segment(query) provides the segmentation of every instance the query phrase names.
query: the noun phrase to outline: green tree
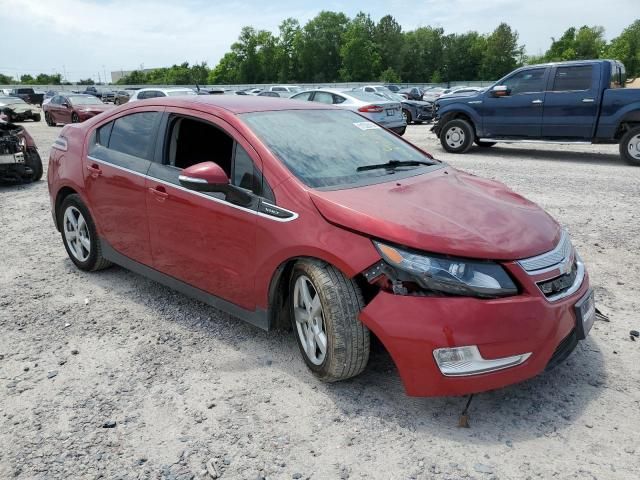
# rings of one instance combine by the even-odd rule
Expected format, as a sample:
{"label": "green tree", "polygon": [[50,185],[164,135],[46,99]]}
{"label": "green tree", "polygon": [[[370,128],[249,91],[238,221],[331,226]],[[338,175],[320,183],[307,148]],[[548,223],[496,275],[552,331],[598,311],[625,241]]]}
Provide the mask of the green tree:
{"label": "green tree", "polygon": [[5,85],[9,85],[15,83],[13,77],[2,74],[0,74],[0,84]]}
{"label": "green tree", "polygon": [[403,49],[401,53],[403,63],[401,74],[403,81],[408,82],[425,82],[433,76],[436,71],[441,69],[443,60],[443,40],[444,32],[443,28],[422,27],[413,31],[407,32],[404,36]]}
{"label": "green tree", "polygon": [[34,78],[34,77],[28,74],[23,74],[25,75],[21,75],[20,79],[20,83],[23,84],[34,84],[35,79]]}
{"label": "green tree", "polygon": [[300,51],[302,44],[302,31],[298,20],[291,18],[287,18],[279,25],[279,33],[278,66],[279,70],[278,75],[278,81],[283,83],[288,82],[297,82],[300,78]]}
{"label": "green tree", "polygon": [[567,29],[559,39],[552,38],[552,44],[544,56],[547,61],[563,61],[585,59],[596,59],[601,57],[604,52],[606,42],[604,39],[604,28],[599,26],[594,26],[590,27],[585,25],[577,29],[574,27]]}
{"label": "green tree", "polygon": [[[93,79],[89,78],[85,79],[81,79],[76,83],[79,85],[95,85],[95,81]],[[132,84],[137,82],[131,82]]]}
{"label": "green tree", "polygon": [[622,61],[625,65],[628,77],[636,77],[640,76],[640,19],[635,21],[628,27],[617,37],[612,40],[606,51],[606,56],[610,58]]}
{"label": "green tree", "polygon": [[401,82],[401,78],[397,72],[393,69],[393,68],[389,67],[381,73],[380,77],[380,81],[384,82],[385,83],[399,83]]}
{"label": "green tree", "polygon": [[463,34],[451,34],[443,37],[443,52],[442,75],[445,81],[476,80],[481,80],[479,73],[482,66],[484,54],[486,50],[487,42],[487,38],[477,32],[468,32]]}
{"label": "green tree", "polygon": [[302,38],[300,54],[302,81],[311,82],[332,82],[338,80],[341,63],[340,53],[343,36],[349,23],[348,17],[343,13],[327,11],[322,11],[302,28]]}
{"label": "green tree", "polygon": [[222,58],[213,70],[210,71],[208,77],[208,83],[213,84],[231,84],[240,83],[240,60],[235,52],[227,52]]}
{"label": "green tree", "polygon": [[356,16],[349,24],[342,38],[342,45],[340,49],[340,55],[342,62],[342,66],[340,69],[340,78],[345,81],[365,81],[377,78],[379,73],[380,59],[376,46],[373,40],[375,25],[370,16],[360,12]]}
{"label": "green tree", "polygon": [[374,39],[380,59],[380,69],[391,69],[395,72],[399,72],[402,68],[403,59],[402,57],[404,38],[401,27],[395,19],[390,15],[386,15],[380,19],[374,30]]}
{"label": "green tree", "polygon": [[480,77],[484,80],[494,80],[500,78],[514,69],[523,62],[524,47],[518,45],[518,33],[505,23],[501,23],[486,39],[486,45],[480,70]]}

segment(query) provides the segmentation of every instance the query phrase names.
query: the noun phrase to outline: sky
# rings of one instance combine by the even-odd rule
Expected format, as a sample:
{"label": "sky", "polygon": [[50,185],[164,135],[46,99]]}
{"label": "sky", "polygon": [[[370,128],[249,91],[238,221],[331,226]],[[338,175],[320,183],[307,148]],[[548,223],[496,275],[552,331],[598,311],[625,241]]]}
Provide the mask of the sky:
{"label": "sky", "polygon": [[0,72],[16,77],[22,74],[60,73],[72,82],[81,78],[110,79],[110,71],[168,66],[185,61],[196,64],[204,60],[213,67],[237,38],[242,26],[248,25],[276,32],[279,22],[288,17],[297,18],[302,25],[322,10],[342,11],[351,17],[361,10],[370,14],[375,21],[387,14],[393,15],[405,31],[424,26],[441,26],[447,33],[461,33],[471,30],[489,34],[500,22],[506,22],[519,32],[521,42],[529,54],[541,54],[549,47],[552,37],[558,37],[570,26],[602,25],[608,40],[616,36],[638,17],[638,0],[610,0],[606,2],[591,0],[389,0],[353,0],[349,2],[302,0],[224,0],[0,0],[0,29],[3,38],[0,59]]}

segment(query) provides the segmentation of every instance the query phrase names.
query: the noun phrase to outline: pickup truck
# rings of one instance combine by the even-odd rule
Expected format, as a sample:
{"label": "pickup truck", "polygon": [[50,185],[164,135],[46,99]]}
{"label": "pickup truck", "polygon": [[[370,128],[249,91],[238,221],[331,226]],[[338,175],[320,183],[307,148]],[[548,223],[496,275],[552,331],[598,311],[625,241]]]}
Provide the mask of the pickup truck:
{"label": "pickup truck", "polygon": [[597,144],[620,144],[620,155],[630,164],[640,167],[640,89],[624,88],[626,83],[624,64],[614,60],[586,60],[525,66],[509,74],[487,89],[477,93],[455,95],[437,100],[434,105],[435,126],[431,129],[438,137],[444,149],[452,153],[466,153],[474,143],[481,147],[491,147],[497,142],[535,142]]}
{"label": "pickup truck", "polygon": [[108,90],[100,90],[93,86],[88,86],[85,90],[80,93],[85,94],[92,95],[100,99],[104,102],[115,102],[115,92]]}
{"label": "pickup truck", "polygon": [[33,88],[15,88],[10,91],[9,95],[20,98],[27,103],[35,105],[42,105],[44,96],[44,93],[36,93]]}

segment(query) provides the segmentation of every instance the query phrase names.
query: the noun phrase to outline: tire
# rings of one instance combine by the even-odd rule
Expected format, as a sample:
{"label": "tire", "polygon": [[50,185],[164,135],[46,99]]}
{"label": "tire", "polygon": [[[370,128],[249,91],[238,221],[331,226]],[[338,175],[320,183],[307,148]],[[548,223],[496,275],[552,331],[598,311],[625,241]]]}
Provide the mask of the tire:
{"label": "tire", "polygon": [[440,141],[442,146],[447,152],[452,153],[461,154],[467,152],[470,148],[475,140],[475,136],[473,128],[470,123],[462,119],[454,119],[447,122],[443,127],[440,133]]}
{"label": "tire", "polygon": [[29,147],[27,150],[25,157],[25,163],[33,172],[28,180],[35,182],[41,180],[43,173],[43,167],[42,163],[41,158],[38,152],[35,148]]}
{"label": "tire", "polygon": [[79,119],[78,115],[74,112],[73,111],[71,118],[71,123],[79,123]]}
{"label": "tire", "polygon": [[14,120],[12,114],[8,113],[6,113],[6,122],[9,123],[13,123]]}
{"label": "tire", "polygon": [[404,118],[407,125],[409,125],[412,121],[412,116],[410,111],[406,109],[402,109],[402,114]]}
{"label": "tire", "polygon": [[481,141],[476,139],[475,142],[476,145],[480,147],[487,148],[494,146],[496,143],[497,142],[493,142]]}
{"label": "tire", "polygon": [[619,146],[620,156],[629,164],[635,166],[640,166],[640,126],[632,128],[625,133],[621,139]]}
{"label": "tire", "polygon": [[115,99],[114,101],[114,105],[118,106],[120,105],[120,101],[119,99]]}
{"label": "tire", "polygon": [[56,126],[56,125],[55,121],[54,123],[49,112],[45,112],[45,121],[47,125],[51,127]]}
{"label": "tire", "polygon": [[402,127],[392,128],[391,131],[392,131],[397,134],[397,135],[402,136],[405,134],[406,130],[406,126]]}
{"label": "tire", "polygon": [[[111,262],[107,260],[103,257],[101,247],[94,222],[87,208],[78,194],[73,194],[66,197],[63,201],[57,214],[58,224],[60,227],[63,243],[70,258],[78,269],[85,271],[96,271],[112,266]],[[75,228],[67,215],[71,215],[76,221]],[[75,229],[76,233],[75,239],[70,233]],[[87,243],[82,241],[82,239],[88,239],[89,243],[87,249]],[[82,216],[84,222],[81,223],[78,214]]]}
{"label": "tire", "polygon": [[37,114],[33,116],[33,121],[36,122],[40,122],[41,120],[41,115],[39,114]]}
{"label": "tire", "polygon": [[[337,268],[320,261],[307,260],[298,262],[294,267],[290,279],[289,310],[294,333],[302,356],[307,366],[317,378],[325,382],[334,382],[350,378],[362,372],[367,364],[370,351],[370,332],[357,318],[364,305],[362,293],[355,282],[345,277]],[[311,314],[314,308],[320,308],[319,315],[314,318]],[[324,354],[321,347],[323,335],[325,344]],[[306,342],[302,338],[312,338],[314,343]],[[306,296],[302,284],[307,286]],[[311,345],[307,350],[304,344]],[[313,329],[315,334],[309,335]]]}

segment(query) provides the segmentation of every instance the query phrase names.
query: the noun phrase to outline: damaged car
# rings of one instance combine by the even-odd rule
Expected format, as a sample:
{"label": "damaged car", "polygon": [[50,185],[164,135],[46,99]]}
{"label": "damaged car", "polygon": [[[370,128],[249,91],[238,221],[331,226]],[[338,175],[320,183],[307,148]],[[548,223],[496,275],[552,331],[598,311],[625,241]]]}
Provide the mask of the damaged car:
{"label": "damaged car", "polygon": [[6,122],[10,123],[19,121],[30,120],[37,122],[41,121],[41,115],[39,109],[34,105],[29,104],[20,98],[11,96],[0,96],[0,117],[3,117]]}
{"label": "damaged car", "polygon": [[33,138],[28,133],[22,126],[4,122],[0,122],[0,181],[5,182],[14,182],[37,181],[41,179],[43,172],[42,162]]}

